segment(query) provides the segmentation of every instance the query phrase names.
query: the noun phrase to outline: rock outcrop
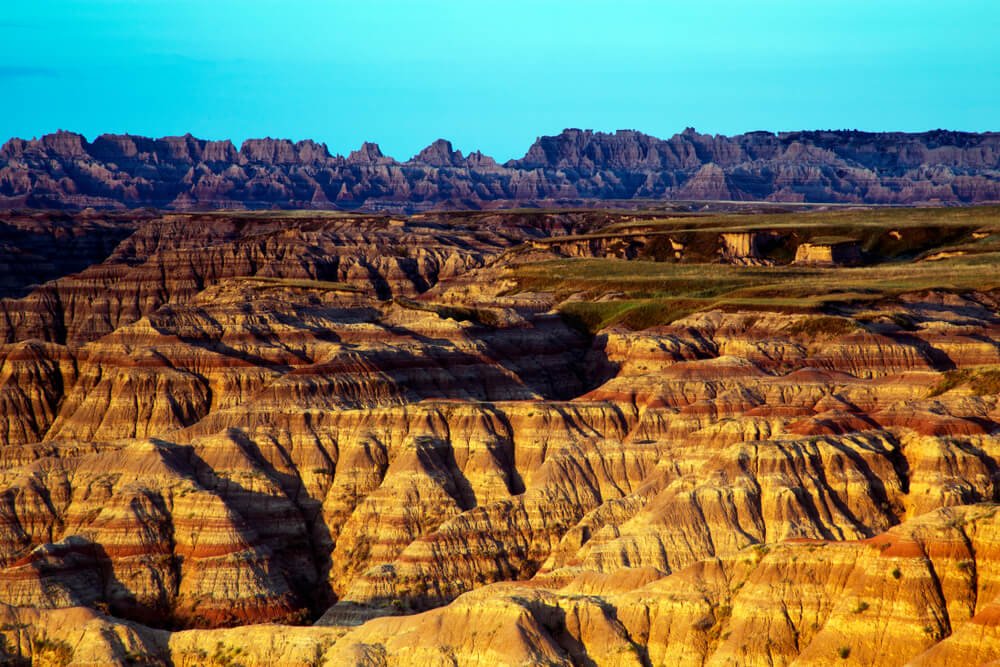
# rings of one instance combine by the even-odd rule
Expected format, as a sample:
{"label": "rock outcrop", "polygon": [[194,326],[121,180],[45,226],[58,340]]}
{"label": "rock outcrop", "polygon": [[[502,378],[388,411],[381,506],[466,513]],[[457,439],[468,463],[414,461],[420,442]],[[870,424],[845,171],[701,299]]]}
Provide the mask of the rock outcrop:
{"label": "rock outcrop", "polygon": [[798,246],[794,260],[795,264],[804,264],[820,266],[846,266],[860,264],[862,257],[858,241],[850,239],[841,239],[831,240],[815,239]]}
{"label": "rock outcrop", "polygon": [[627,129],[610,134],[568,128],[558,135],[539,138],[522,158],[500,165],[477,151],[465,156],[441,138],[404,163],[385,156],[377,144],[367,143],[346,157],[331,155],[324,144],[273,139],[249,139],[238,150],[231,142],[205,141],[189,136],[152,139],[127,135],[101,135],[92,142],[77,134],[62,132],[30,140],[12,139],[0,148],[0,207],[131,208],[149,206],[179,209],[238,208],[297,208],[413,211],[440,208],[485,208],[514,203],[570,203],[605,200],[747,200],[793,202],[838,202],[876,204],[1000,202],[1000,135],[937,131],[916,134],[828,131],[771,133],[758,131],[732,137],[700,134],[691,129],[665,140]]}

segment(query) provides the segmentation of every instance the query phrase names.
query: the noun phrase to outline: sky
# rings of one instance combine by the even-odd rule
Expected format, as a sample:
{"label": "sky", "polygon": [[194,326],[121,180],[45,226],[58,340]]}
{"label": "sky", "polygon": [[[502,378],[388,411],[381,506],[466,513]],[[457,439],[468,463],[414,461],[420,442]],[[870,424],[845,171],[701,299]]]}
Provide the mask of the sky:
{"label": "sky", "polygon": [[324,141],[333,153],[346,154],[367,140],[379,143],[386,154],[405,160],[441,136],[466,153],[478,149],[501,160],[522,156],[534,139],[572,127],[609,131],[632,128],[665,138],[690,126],[711,134],[832,128],[913,131],[941,128],[971,131],[1000,131],[1000,3],[995,0],[685,0],[503,0],[5,0],[0,17],[0,142],[11,136],[29,138],[64,128],[93,138],[104,132],[163,136],[190,133],[205,139],[272,137]]}

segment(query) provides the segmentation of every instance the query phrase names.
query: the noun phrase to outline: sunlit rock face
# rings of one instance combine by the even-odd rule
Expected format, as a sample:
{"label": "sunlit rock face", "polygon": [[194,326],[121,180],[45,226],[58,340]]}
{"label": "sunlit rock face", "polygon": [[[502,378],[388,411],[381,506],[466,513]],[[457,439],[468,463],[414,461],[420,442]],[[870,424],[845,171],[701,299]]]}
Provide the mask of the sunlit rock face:
{"label": "sunlit rock face", "polygon": [[[823,308],[788,307],[788,296],[713,302],[653,325],[631,328],[620,322],[587,330],[560,308],[632,298],[598,288],[602,273],[572,293],[521,280],[518,268],[548,259],[554,273],[575,261],[627,262],[613,236],[623,220],[602,212],[395,217],[292,214],[150,214],[95,263],[0,304],[0,658],[86,664],[581,664],[976,664],[1000,657],[996,623],[1000,578],[997,470],[1000,453],[1000,296],[985,274],[979,289],[926,288]],[[766,230],[687,240],[677,265],[758,272],[780,269],[769,244],[783,232]],[[251,145],[239,155],[296,160],[307,147]],[[437,144],[424,159],[447,163],[449,147]]]}

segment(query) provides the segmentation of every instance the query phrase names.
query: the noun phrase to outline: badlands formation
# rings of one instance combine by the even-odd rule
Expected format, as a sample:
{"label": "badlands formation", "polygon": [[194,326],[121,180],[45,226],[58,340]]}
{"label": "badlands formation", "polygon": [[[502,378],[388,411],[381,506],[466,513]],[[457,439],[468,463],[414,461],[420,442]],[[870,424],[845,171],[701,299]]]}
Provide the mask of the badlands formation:
{"label": "badlands formation", "polygon": [[79,134],[63,131],[31,139],[11,139],[0,147],[0,209],[24,207],[69,209],[154,207],[183,210],[263,208],[416,211],[445,208],[483,209],[558,202],[561,206],[612,201],[719,200],[888,204],[980,203],[1000,201],[1000,132],[975,133],[940,130],[918,133],[825,130],[772,133],[761,131],[731,136],[701,134],[690,128],[665,140],[633,130],[619,130],[612,134],[576,129],[538,138],[521,158],[501,163],[477,151],[465,155],[441,138],[403,162],[383,154],[377,144],[367,142],[347,156],[331,155],[326,145],[309,140],[294,143],[286,139],[246,139],[238,149],[232,142],[203,140],[189,135],[157,138],[103,133],[91,142]]}
{"label": "badlands formation", "polygon": [[417,665],[971,665],[1000,660],[1000,208],[797,211],[776,208],[747,214],[575,210],[429,213],[397,216],[305,212],[5,214],[0,237],[0,648],[0,665]]}

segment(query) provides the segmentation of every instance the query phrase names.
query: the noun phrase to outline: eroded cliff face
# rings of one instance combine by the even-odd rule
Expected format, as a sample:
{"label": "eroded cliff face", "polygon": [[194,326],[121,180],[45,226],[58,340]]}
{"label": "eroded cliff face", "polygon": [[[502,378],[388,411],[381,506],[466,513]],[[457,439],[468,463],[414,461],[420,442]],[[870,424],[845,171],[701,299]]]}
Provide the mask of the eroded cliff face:
{"label": "eroded cliff face", "polygon": [[731,137],[699,134],[691,128],[666,140],[625,129],[611,134],[575,129],[537,139],[523,158],[500,165],[477,151],[465,156],[447,141],[439,139],[404,163],[383,155],[377,144],[366,143],[347,157],[330,155],[324,144],[273,139],[248,139],[239,150],[229,141],[204,141],[189,135],[156,139],[125,135],[100,135],[92,143],[76,133],[62,132],[30,140],[12,139],[0,148],[0,207],[117,208],[152,206],[176,209],[238,208],[391,209],[410,212],[437,208],[483,208],[520,203],[642,199],[809,202],[889,203],[984,202],[1000,200],[1000,135],[932,131],[913,134],[845,131],[755,132]]}
{"label": "eroded cliff face", "polygon": [[[2,304],[5,345],[0,345],[0,656],[48,664],[509,664],[938,664],[996,659],[996,556],[1000,403],[1000,300],[987,275],[979,290],[923,289],[865,303],[838,302],[836,313],[768,307],[708,307],[665,324],[632,330],[616,324],[589,335],[553,310],[567,295],[518,287],[516,265],[552,255],[559,235],[589,232],[609,221],[582,214],[399,218],[212,214],[158,217],[144,222],[106,260]],[[720,237],[711,261],[741,265],[759,246],[746,236]]]}

